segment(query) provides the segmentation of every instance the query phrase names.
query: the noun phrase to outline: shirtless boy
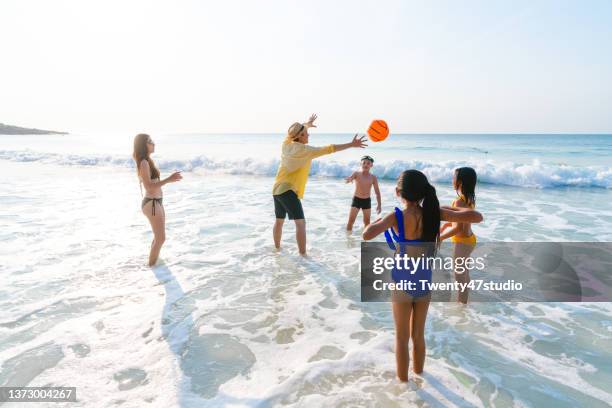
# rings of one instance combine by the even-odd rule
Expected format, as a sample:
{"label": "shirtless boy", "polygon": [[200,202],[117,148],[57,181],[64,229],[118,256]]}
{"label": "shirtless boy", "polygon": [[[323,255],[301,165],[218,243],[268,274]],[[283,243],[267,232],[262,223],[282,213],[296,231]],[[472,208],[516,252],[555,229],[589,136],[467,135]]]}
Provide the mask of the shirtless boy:
{"label": "shirtless boy", "polygon": [[369,156],[364,156],[361,160],[361,171],[356,171],[350,176],[345,179],[347,183],[355,181],[355,191],[350,210],[347,226],[347,230],[351,231],[357,216],[360,209],[363,210],[364,227],[370,223],[371,205],[371,200],[370,193],[373,186],[377,201],[377,213],[380,214],[381,210],[381,194],[376,176],[369,172],[374,162],[373,158]]}

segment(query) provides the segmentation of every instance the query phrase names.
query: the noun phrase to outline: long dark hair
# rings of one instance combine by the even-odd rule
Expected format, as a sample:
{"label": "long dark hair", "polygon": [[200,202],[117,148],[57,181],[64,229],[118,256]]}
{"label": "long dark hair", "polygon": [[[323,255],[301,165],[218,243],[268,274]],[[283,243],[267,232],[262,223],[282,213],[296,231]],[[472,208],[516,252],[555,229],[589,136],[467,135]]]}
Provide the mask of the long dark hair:
{"label": "long dark hair", "polygon": [[429,183],[425,175],[421,172],[417,170],[407,170],[402,172],[398,179],[397,186],[401,196],[407,201],[420,203],[422,210],[422,229],[421,240],[428,242],[433,242],[437,243],[439,241],[440,217],[440,207],[435,188]]}
{"label": "long dark hair", "polygon": [[477,175],[474,169],[470,167],[463,167],[455,169],[455,177],[458,183],[460,183],[460,190],[461,194],[466,201],[469,206],[475,207],[476,201],[475,193],[475,189],[477,181]]}
{"label": "long dark hair", "polygon": [[136,169],[138,174],[141,161],[145,160],[148,162],[151,175],[151,179],[156,179],[160,178],[160,173],[155,164],[149,155],[148,148],[147,144],[151,137],[147,134],[142,133],[137,135],[134,139],[134,148],[132,157],[136,163]]}

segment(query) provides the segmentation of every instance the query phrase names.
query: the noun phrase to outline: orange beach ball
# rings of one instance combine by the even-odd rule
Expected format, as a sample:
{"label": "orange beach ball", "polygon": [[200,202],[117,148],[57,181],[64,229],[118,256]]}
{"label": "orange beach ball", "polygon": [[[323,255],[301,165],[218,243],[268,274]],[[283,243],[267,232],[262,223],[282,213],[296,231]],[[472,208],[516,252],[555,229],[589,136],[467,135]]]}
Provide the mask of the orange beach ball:
{"label": "orange beach ball", "polygon": [[372,142],[379,142],[384,140],[388,137],[389,133],[389,129],[387,124],[384,120],[376,119],[378,120],[373,120],[367,131],[369,138]]}

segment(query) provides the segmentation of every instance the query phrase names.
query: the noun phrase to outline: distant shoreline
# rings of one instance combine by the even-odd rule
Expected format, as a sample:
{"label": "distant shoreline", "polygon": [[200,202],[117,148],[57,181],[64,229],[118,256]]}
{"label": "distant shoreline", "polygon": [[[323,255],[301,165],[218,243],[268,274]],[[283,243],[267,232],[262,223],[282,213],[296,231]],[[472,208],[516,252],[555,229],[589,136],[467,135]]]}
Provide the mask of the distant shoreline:
{"label": "distant shoreline", "polygon": [[68,132],[58,131],[45,130],[33,128],[26,128],[15,126],[7,125],[0,123],[0,135],[28,135],[37,134],[41,135],[50,134],[60,134],[64,135],[69,133]]}

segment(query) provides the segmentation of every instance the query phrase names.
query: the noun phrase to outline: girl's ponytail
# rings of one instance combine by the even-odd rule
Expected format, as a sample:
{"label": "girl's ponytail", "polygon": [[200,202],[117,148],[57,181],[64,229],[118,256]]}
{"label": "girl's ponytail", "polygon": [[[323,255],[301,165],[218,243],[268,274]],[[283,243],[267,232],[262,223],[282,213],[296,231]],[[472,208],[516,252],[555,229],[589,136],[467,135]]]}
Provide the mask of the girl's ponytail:
{"label": "girl's ponytail", "polygon": [[420,203],[422,210],[422,231],[421,240],[437,244],[439,241],[440,215],[440,207],[435,188],[429,183],[426,177],[421,171],[414,170],[407,170],[401,173],[398,179],[397,188],[399,190],[401,197],[407,201]]}
{"label": "girl's ponytail", "polygon": [[423,224],[422,227],[422,240],[424,241],[437,243],[439,242],[440,218],[440,207],[435,188],[431,184],[427,183],[425,190],[425,194],[422,203]]}

